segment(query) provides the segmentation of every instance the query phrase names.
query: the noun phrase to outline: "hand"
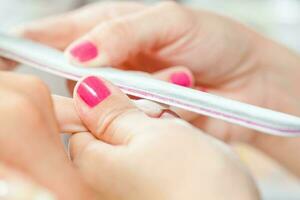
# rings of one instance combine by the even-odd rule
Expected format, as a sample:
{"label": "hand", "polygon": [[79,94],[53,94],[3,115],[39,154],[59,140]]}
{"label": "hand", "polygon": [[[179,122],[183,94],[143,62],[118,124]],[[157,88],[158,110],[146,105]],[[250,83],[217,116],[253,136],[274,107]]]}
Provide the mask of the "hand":
{"label": "hand", "polygon": [[[229,19],[204,11],[193,10],[172,2],[165,2],[152,6],[131,2],[115,2],[113,3],[101,3],[93,4],[72,12],[46,19],[18,28],[16,32],[23,36],[46,44],[61,50],[65,50],[72,63],[88,67],[112,66],[123,69],[140,71],[152,73],[158,78],[183,85],[197,88],[221,95],[261,106],[270,107],[270,102],[266,101],[265,90],[261,90],[261,85],[269,86],[264,78],[265,68],[258,67],[260,56],[260,43],[265,39],[241,25]],[[224,140],[230,141],[237,140],[251,141],[253,135],[247,130],[215,120],[209,120],[198,115],[176,110],[183,118],[191,122],[196,126]],[[185,66],[175,70],[168,67]],[[190,72],[194,73],[195,79]]]}
{"label": "hand", "polygon": [[[119,89],[107,82],[97,77],[87,77],[79,83],[74,94],[75,105],[80,118],[90,132],[86,131],[73,134],[70,140],[70,152],[71,158],[88,182],[98,193],[100,199],[128,199],[132,200],[163,199],[212,199],[216,200],[221,199],[258,199],[258,194],[252,181],[229,149],[223,144],[197,130],[187,123],[175,117],[170,113],[166,112],[159,118],[149,117],[137,108]],[[63,101],[67,104],[68,99],[61,99],[55,102]],[[75,110],[70,109],[69,114]],[[61,114],[66,112],[60,110]],[[75,116],[74,120],[78,121]]]}
{"label": "hand", "polygon": [[0,155],[0,161],[28,177],[35,183],[49,189],[58,199],[73,200],[92,199],[92,190],[83,180],[68,158],[61,142],[57,122],[54,113],[51,96],[47,88],[42,81],[34,77],[28,76],[17,75],[10,73],[0,72],[0,94],[1,98],[0,109],[0,119],[1,123],[0,132],[0,144],[1,148]]}
{"label": "hand", "polygon": [[[226,18],[204,11],[187,8],[172,2],[164,2],[154,6],[148,6],[131,2],[116,2],[92,4],[79,10],[33,23],[18,29],[19,34],[62,50],[66,48],[66,53],[71,61],[77,65],[90,66],[103,66],[110,65],[121,69],[136,70],[153,73],[155,77],[185,86],[190,86],[216,94],[248,103],[300,116],[299,92],[296,86],[300,84],[299,71],[299,57],[283,47],[267,39],[238,23]],[[296,155],[289,153],[299,146],[300,139],[286,139],[258,134],[251,130],[228,124],[218,120],[209,119],[180,110],[176,110],[180,116],[206,132],[228,142],[240,141],[252,144],[277,159],[295,172],[300,174],[300,165]],[[174,66],[185,66],[175,72],[171,70]],[[274,149],[274,145],[282,147]],[[193,73],[195,77],[194,79],[189,71]],[[161,72],[164,76],[158,76]]]}

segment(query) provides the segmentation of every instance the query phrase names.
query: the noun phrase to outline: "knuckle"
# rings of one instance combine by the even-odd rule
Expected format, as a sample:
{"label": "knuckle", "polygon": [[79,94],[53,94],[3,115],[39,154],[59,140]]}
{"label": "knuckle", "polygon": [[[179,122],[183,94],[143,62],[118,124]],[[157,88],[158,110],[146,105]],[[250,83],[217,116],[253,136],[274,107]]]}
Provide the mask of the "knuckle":
{"label": "knuckle", "polygon": [[111,33],[112,33],[116,36],[121,37],[119,38],[124,38],[124,36],[129,36],[131,32],[130,24],[129,21],[125,20],[118,20],[111,22],[107,27],[108,32]]}
{"label": "knuckle", "polygon": [[[131,57],[130,53],[135,49],[127,45],[130,44],[136,44],[138,39],[136,36],[137,32],[134,29],[134,21],[123,18],[125,19],[121,19],[117,18],[119,19],[114,19],[107,22],[103,23],[96,27],[93,31],[89,33],[87,37],[93,41],[97,44],[101,44],[102,48],[105,49],[106,54],[109,56],[109,60],[113,65],[118,63],[121,58],[126,58]],[[116,47],[122,47],[122,50],[117,50],[116,52]],[[107,40],[108,37],[111,40]]]}
{"label": "knuckle", "polygon": [[98,155],[99,157],[99,152],[97,147],[98,147],[96,142],[93,141],[88,143],[83,147],[82,148],[78,154],[76,158],[81,159],[93,161],[93,160],[97,160]]}
{"label": "knuckle", "polygon": [[110,140],[114,138],[116,134],[124,130],[125,125],[123,124],[125,120],[124,119],[129,114],[133,112],[135,112],[138,110],[135,108],[131,108],[125,107],[123,108],[110,110],[105,113],[104,113],[102,118],[98,119],[95,130],[96,137],[104,139],[108,139]]}

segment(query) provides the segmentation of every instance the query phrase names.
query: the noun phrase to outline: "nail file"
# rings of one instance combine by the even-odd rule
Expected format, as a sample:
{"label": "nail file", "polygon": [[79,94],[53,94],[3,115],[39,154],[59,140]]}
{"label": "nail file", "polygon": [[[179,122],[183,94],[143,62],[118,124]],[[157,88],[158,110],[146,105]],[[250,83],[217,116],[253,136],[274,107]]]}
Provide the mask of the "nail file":
{"label": "nail file", "polygon": [[92,75],[100,76],[110,81],[117,86],[124,92],[131,95],[151,100],[172,106],[174,106],[206,116],[223,120],[227,122],[235,124],[262,132],[267,134],[283,136],[300,136],[300,118],[298,117],[283,113],[228,99],[222,97],[188,88],[182,87],[145,76],[119,70],[107,67],[103,68],[86,68],[76,67],[68,63],[62,52],[32,41],[15,37],[0,33],[0,56],[17,61],[32,67],[69,79],[77,81],[85,76]]}

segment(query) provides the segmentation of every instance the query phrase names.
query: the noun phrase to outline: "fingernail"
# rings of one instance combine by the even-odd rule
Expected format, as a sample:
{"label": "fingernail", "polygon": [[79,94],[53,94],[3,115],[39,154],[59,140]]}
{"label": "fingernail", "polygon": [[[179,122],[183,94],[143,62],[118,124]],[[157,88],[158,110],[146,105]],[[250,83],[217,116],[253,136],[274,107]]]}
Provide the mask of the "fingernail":
{"label": "fingernail", "polygon": [[81,62],[85,62],[93,59],[98,56],[98,50],[96,46],[92,43],[88,41],[83,41],[85,42],[82,42],[73,47],[70,51],[71,55],[77,60]]}
{"label": "fingernail", "polygon": [[37,186],[23,182],[0,180],[0,199],[3,200],[54,200],[57,198],[53,195],[49,191]]}
{"label": "fingernail", "polygon": [[86,78],[80,83],[79,87],[78,85],[77,93],[84,102],[90,107],[94,107],[104,100],[105,99],[111,94],[109,90],[103,82],[98,78],[94,76],[91,76]]}
{"label": "fingernail", "polygon": [[170,82],[174,84],[186,87],[191,87],[192,85],[192,80],[189,74],[188,74],[184,72],[176,72],[172,74],[171,74],[170,78]]}

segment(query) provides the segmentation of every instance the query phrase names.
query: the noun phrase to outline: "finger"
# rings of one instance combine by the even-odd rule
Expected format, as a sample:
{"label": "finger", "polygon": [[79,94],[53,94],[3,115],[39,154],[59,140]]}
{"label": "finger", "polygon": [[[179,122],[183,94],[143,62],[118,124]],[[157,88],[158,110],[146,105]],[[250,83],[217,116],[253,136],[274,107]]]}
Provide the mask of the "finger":
{"label": "finger", "polygon": [[[0,86],[7,90],[12,90],[16,92],[17,93],[21,94],[25,97],[30,99],[34,104],[34,105],[38,107],[41,112],[43,112],[47,122],[51,123],[53,128],[57,128],[56,125],[56,119],[54,118],[53,107],[49,89],[45,83],[37,77],[28,75],[22,75],[14,73],[8,72],[0,72]],[[17,81],[11,81],[13,80],[19,80]]]}
{"label": "finger", "polygon": [[146,114],[150,117],[155,118],[179,118],[179,116],[177,113],[170,109],[162,105],[149,100],[144,99],[140,99],[138,100],[134,100],[134,102],[138,109],[145,113]]}
{"label": "finger", "polygon": [[[69,144],[69,152],[71,160],[76,163],[79,164],[80,160],[83,159],[85,163],[86,162],[91,162],[94,160],[90,160],[88,161],[87,159],[91,158],[91,155],[95,155],[99,154],[97,159],[101,159],[99,155],[105,155],[109,156],[108,154],[113,151],[113,146],[112,146],[97,139],[90,133],[88,132],[80,132],[75,134],[74,134],[70,137]],[[98,153],[101,152],[101,154]]]}
{"label": "finger", "polygon": [[[30,175],[36,182],[54,191],[62,198],[81,199],[81,197],[88,196],[90,195],[90,191],[87,185],[81,181],[81,177],[76,172],[73,168],[66,155],[63,147],[57,134],[57,129],[56,124],[53,124],[47,120],[48,117],[55,118],[53,113],[44,114],[39,109],[35,103],[26,96],[14,91],[6,90],[2,88],[1,90],[2,102],[0,105],[0,110],[6,115],[0,115],[0,120],[3,124],[0,130],[0,144],[1,148],[0,155],[0,159]],[[76,189],[76,193],[70,191],[70,188]],[[18,113],[14,111],[18,109]]]}
{"label": "finger", "polygon": [[[138,110],[136,106],[130,101],[130,99],[115,86],[104,80],[99,77],[91,76],[83,79],[76,84],[74,95],[74,99],[76,108],[81,119],[88,129],[92,132],[95,137],[112,144],[127,144],[133,136],[135,131],[142,127],[147,121],[148,116]],[[134,126],[129,123],[135,123]]]}
{"label": "finger", "polygon": [[187,67],[177,66],[175,67],[173,67],[162,70],[159,71],[154,73],[153,76],[158,79],[165,81],[170,82],[177,85],[185,87],[193,87],[195,82],[194,77],[192,73]]}
{"label": "finger", "polygon": [[[115,184],[115,179],[111,177],[119,177],[120,169],[122,168],[120,160],[120,156],[123,157],[123,155],[120,147],[113,146],[97,139],[89,132],[83,132],[81,133],[77,133],[71,136],[69,146],[69,152],[74,164],[80,172],[87,183],[96,191],[101,195],[108,191],[112,190],[111,186]],[[105,199],[107,198],[102,198],[98,195],[99,199]],[[101,187],[98,186],[101,185]]]}
{"label": "finger", "polygon": [[67,13],[62,14],[57,16],[50,17],[32,22],[15,28],[13,31],[19,35],[23,37],[28,38],[35,41],[40,42],[58,49],[62,50],[73,41],[85,33],[92,29],[96,25],[108,20],[121,16],[125,15],[129,13],[139,11],[145,7],[141,4],[130,2],[113,2],[107,3],[97,3],[89,5],[77,10]]}
{"label": "finger", "polygon": [[[174,67],[159,71],[153,74],[155,78],[173,83],[181,86],[188,87],[192,87],[195,89],[203,92],[207,92],[207,90],[202,87],[197,87],[195,88],[195,79],[190,69],[189,69],[185,67],[177,66],[179,67]],[[182,109],[172,106],[168,107],[176,113],[183,119],[187,121],[192,122],[197,119],[202,119],[204,120],[205,118],[200,116],[200,115],[193,112]]]}
{"label": "finger", "polygon": [[88,131],[87,129],[82,122],[77,113],[76,109],[75,109],[73,100],[70,98],[54,95],[52,97],[53,99],[55,112],[59,127],[60,133],[67,133],[71,134],[75,133]]}
{"label": "finger", "polygon": [[[156,72],[152,75],[156,78],[164,81],[171,82],[171,83],[185,87],[189,87],[193,88],[195,85],[195,79],[191,71],[191,70],[186,67],[180,66],[175,66],[177,67],[173,67]],[[172,106],[168,108],[178,114],[181,118],[187,121],[189,121],[193,120],[199,116],[199,115],[189,111]]]}
{"label": "finger", "polygon": [[180,6],[169,1],[168,1],[136,13],[102,23],[87,34],[70,45],[66,50],[66,54],[70,61],[78,65],[91,66],[105,66],[109,65],[114,66],[118,66],[141,52],[148,54],[154,51],[158,51],[166,45],[172,44],[177,39],[187,32],[186,31],[178,28],[178,24],[190,24],[191,21]]}
{"label": "finger", "polygon": [[[55,112],[56,114],[56,118],[58,122],[60,133],[74,134],[82,132],[87,132],[88,130],[80,119],[74,106],[73,100],[70,98],[54,95],[52,97],[53,99]],[[155,118],[163,118],[178,117],[178,114],[173,111],[162,105],[149,100],[143,99],[133,101],[136,107],[150,117]]]}

